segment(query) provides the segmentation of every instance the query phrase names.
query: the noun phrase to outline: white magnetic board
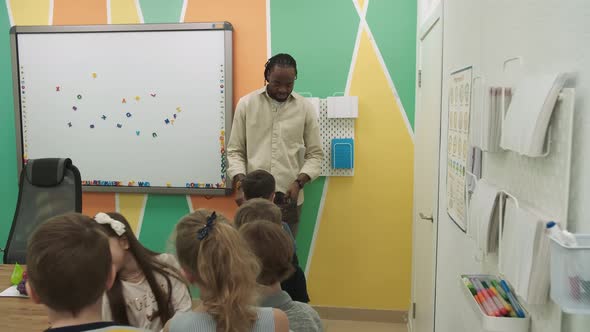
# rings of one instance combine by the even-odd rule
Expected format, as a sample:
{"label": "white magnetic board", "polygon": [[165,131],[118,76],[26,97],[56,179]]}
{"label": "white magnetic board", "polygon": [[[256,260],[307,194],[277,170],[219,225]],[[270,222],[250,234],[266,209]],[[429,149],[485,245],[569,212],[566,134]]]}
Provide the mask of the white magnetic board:
{"label": "white magnetic board", "polygon": [[20,160],[57,157],[70,158],[80,170],[85,190],[100,191],[128,191],[145,192],[223,194],[232,186],[226,179],[225,145],[231,126],[232,103],[231,78],[231,25],[222,23],[63,27],[17,27],[12,30],[13,57],[18,85],[16,108]]}

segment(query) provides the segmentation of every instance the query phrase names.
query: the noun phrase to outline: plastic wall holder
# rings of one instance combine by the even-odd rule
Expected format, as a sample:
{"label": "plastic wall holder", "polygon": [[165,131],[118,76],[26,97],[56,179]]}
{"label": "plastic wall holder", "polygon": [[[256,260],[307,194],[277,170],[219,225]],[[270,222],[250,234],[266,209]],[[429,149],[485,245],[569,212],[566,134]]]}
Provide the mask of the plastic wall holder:
{"label": "plastic wall holder", "polygon": [[480,323],[480,331],[491,332],[528,332],[529,330],[531,318],[530,314],[527,309],[522,305],[522,301],[518,301],[524,312],[525,316],[524,318],[510,317],[499,317],[489,316],[484,312],[467,287],[463,282],[462,278],[465,277],[471,278],[472,277],[500,279],[499,277],[491,275],[460,275],[459,280],[460,286],[469,304]]}
{"label": "plastic wall holder", "polygon": [[354,140],[351,138],[336,138],[332,140],[331,147],[332,156],[331,154],[332,164],[332,168],[337,169],[352,169],[354,166]]}

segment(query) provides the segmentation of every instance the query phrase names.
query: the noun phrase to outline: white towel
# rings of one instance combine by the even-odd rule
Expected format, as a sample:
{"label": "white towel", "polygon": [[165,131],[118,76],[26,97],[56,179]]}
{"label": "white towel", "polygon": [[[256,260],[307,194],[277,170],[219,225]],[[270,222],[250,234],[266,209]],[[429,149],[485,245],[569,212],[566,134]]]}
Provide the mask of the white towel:
{"label": "white towel", "polygon": [[511,150],[523,155],[534,157],[538,157],[544,155],[545,141],[547,131],[553,110],[559,94],[569,76],[567,73],[559,73],[526,77],[517,87],[514,92],[512,100],[503,122],[501,140],[501,147],[507,150]]}
{"label": "white towel", "polygon": [[500,246],[501,250],[500,271],[514,287],[517,294],[530,304],[542,304],[546,302],[549,288],[549,247],[547,238],[544,233],[544,227],[546,220],[530,209],[523,207],[517,208],[512,199],[507,199],[505,206],[503,234]]}
{"label": "white towel", "polygon": [[493,235],[493,228],[498,226],[498,222],[494,220],[495,211],[497,204],[497,199],[499,190],[484,179],[480,179],[477,183],[474,191],[471,197],[469,208],[467,230],[469,236],[476,239],[477,246],[482,252],[487,253],[494,252],[497,245],[498,231],[495,232],[495,239]]}

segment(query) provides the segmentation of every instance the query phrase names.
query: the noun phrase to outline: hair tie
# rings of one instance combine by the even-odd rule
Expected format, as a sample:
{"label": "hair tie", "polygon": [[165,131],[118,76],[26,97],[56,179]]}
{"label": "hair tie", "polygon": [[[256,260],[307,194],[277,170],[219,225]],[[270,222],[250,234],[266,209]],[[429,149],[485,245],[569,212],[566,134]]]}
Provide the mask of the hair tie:
{"label": "hair tie", "polygon": [[94,219],[97,223],[102,224],[108,224],[115,233],[119,236],[123,235],[126,231],[125,226],[122,222],[119,221],[114,219],[107,214],[102,212],[98,213],[97,213]]}
{"label": "hair tie", "polygon": [[207,219],[206,224],[203,228],[198,231],[198,239],[201,240],[205,239],[208,236],[209,232],[212,228],[216,219],[216,212],[213,212]]}

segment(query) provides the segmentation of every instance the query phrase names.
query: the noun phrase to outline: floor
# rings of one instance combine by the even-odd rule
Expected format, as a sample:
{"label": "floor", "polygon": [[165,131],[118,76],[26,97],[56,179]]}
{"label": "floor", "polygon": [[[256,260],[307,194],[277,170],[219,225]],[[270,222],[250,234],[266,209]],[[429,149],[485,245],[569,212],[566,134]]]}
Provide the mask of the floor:
{"label": "floor", "polygon": [[360,331],[365,332],[407,332],[408,330],[406,324],[379,323],[375,322],[346,321],[342,320],[323,320],[325,332],[356,332]]}

